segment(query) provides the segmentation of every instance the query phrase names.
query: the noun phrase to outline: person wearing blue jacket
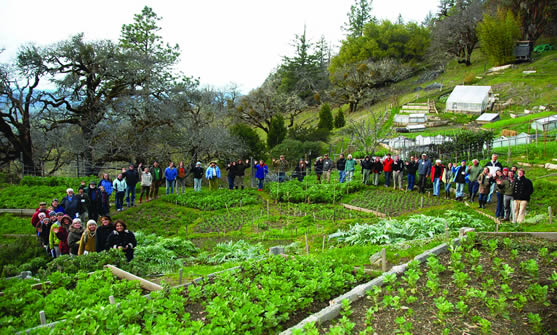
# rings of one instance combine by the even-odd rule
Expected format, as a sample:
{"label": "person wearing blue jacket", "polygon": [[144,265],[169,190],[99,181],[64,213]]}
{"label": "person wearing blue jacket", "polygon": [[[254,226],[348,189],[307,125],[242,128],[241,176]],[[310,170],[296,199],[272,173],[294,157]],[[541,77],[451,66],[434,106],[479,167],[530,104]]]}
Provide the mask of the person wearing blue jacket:
{"label": "person wearing blue jacket", "polygon": [[102,186],[103,186],[105,191],[107,193],[109,200],[114,188],[112,187],[113,183],[114,182],[110,179],[109,174],[105,173],[104,173],[102,178],[97,185],[97,187]]}
{"label": "person wearing blue jacket", "polygon": [[219,180],[221,176],[219,167],[217,166],[215,161],[211,161],[209,166],[206,171],[205,176],[209,183],[209,188],[210,190],[214,190],[218,189],[218,186]]}
{"label": "person wearing blue jacket", "polygon": [[166,194],[168,195],[170,189],[170,194],[173,194],[174,188],[175,183],[177,175],[177,171],[175,167],[173,162],[170,162],[168,167],[165,170],[164,174],[166,181]]}
{"label": "person wearing blue jacket", "polygon": [[459,201],[463,201],[464,195],[464,187],[467,182],[468,182],[468,167],[465,160],[463,160],[462,162],[461,160],[461,165],[455,168],[455,172],[453,173],[454,179],[455,184],[456,182],[456,200]]}
{"label": "person wearing blue jacket", "polygon": [[255,166],[256,170],[256,175],[255,175],[258,180],[258,191],[262,191],[264,183],[265,178],[268,173],[268,167],[264,162],[263,160],[260,160],[258,165],[257,163]]}

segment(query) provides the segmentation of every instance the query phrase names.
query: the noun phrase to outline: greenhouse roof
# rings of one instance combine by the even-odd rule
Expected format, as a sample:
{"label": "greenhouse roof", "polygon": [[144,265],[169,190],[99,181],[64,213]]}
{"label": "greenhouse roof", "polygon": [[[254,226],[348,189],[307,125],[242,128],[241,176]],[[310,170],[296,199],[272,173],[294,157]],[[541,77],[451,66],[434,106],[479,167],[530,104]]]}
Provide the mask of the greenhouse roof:
{"label": "greenhouse roof", "polygon": [[457,85],[452,92],[449,97],[447,101],[448,102],[480,103],[482,103],[491,90],[491,86],[471,86]]}

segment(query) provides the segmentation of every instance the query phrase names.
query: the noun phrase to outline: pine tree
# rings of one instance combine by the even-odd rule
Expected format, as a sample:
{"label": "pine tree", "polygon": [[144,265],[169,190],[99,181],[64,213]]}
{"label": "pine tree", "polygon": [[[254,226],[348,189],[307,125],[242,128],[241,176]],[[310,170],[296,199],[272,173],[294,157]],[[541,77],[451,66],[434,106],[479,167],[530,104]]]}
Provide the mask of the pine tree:
{"label": "pine tree", "polygon": [[318,128],[332,130],[333,128],[333,118],[331,110],[329,104],[323,104],[321,107],[319,115],[319,119]]}
{"label": "pine tree", "polygon": [[334,119],[334,125],[336,129],[341,128],[345,126],[345,121],[344,114],[341,107],[339,110]]}
{"label": "pine tree", "polygon": [[284,118],[280,115],[275,115],[272,119],[269,127],[269,131],[267,135],[267,143],[270,150],[275,146],[281,143],[286,138],[287,130],[284,124]]}

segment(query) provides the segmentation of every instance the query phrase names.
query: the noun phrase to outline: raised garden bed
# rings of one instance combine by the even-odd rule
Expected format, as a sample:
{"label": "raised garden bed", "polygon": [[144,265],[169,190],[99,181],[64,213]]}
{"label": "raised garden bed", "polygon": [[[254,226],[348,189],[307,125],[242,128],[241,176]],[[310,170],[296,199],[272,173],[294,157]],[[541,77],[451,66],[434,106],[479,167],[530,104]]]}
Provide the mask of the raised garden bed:
{"label": "raised garden bed", "polygon": [[451,202],[448,201],[439,197],[428,196],[415,192],[410,192],[394,191],[390,189],[375,188],[377,189],[369,189],[352,196],[347,203],[351,205],[363,208],[371,209],[390,216],[396,216],[413,211],[417,209],[443,205]]}
{"label": "raised garden bed", "polygon": [[459,246],[452,246],[449,252],[436,257],[430,256],[422,266],[417,262],[409,263],[407,272],[397,278],[396,274],[384,275],[383,287],[375,286],[366,291],[366,298],[355,301],[351,307],[348,301],[342,302],[341,318],[318,325],[311,323],[306,324],[303,330],[297,330],[292,333],[330,333],[401,334],[549,334],[557,332],[557,301],[556,297],[557,283],[557,246],[551,241],[529,237],[478,237],[473,233]]}

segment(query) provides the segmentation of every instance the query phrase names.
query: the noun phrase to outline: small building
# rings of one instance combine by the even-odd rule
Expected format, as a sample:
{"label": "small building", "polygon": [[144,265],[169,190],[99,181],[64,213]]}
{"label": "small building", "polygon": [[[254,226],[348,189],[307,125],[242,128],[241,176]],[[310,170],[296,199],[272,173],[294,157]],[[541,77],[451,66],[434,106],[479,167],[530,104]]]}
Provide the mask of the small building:
{"label": "small building", "polygon": [[389,140],[388,145],[390,148],[395,149],[401,149],[411,147],[415,145],[414,141],[403,136],[400,136]]}
{"label": "small building", "polygon": [[399,114],[395,115],[394,120],[395,125],[401,125],[399,126],[410,125],[423,124],[427,122],[427,117],[425,113],[416,113],[412,114]]}
{"label": "small building", "polygon": [[517,41],[515,46],[513,50],[513,55],[517,61],[530,61],[531,59],[531,53],[533,49],[533,42],[531,41]]}
{"label": "small building", "polygon": [[553,115],[551,116],[534,120],[531,125],[531,128],[540,131],[549,131],[557,128],[557,115]]}
{"label": "small building", "polygon": [[498,138],[493,140],[492,147],[495,148],[512,146],[531,143],[532,139],[531,136],[525,133],[521,133],[517,135],[509,137],[502,136]]}
{"label": "small building", "polygon": [[483,113],[481,116],[476,119],[476,122],[479,124],[485,124],[494,122],[500,120],[500,115],[497,113]]}
{"label": "small building", "polygon": [[427,130],[425,125],[409,125],[405,128],[410,132],[419,132]]}
{"label": "small building", "polygon": [[445,111],[448,112],[482,114],[494,101],[493,93],[491,87],[492,86],[475,86],[457,85],[447,99]]}

